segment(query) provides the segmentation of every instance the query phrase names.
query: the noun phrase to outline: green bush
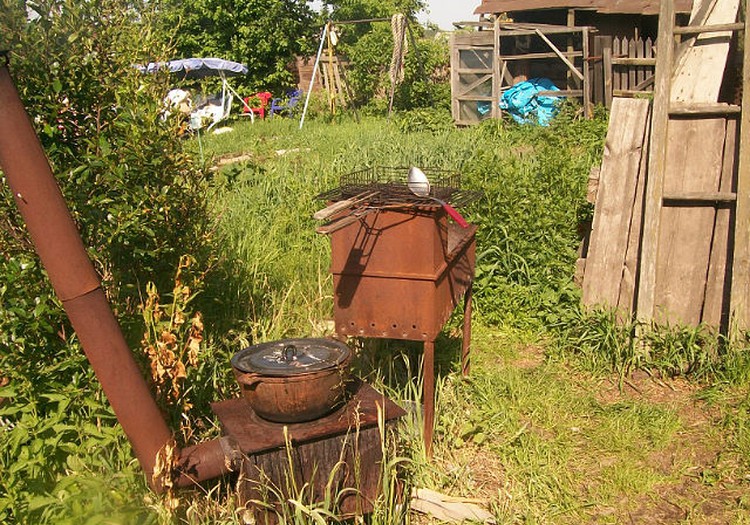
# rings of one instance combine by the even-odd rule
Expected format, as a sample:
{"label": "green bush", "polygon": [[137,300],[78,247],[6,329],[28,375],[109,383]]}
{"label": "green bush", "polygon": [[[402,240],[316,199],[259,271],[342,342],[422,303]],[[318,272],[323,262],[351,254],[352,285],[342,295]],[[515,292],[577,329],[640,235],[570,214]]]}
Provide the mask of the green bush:
{"label": "green bush", "polygon": [[[168,79],[143,75],[133,65],[169,55],[152,30],[152,4],[117,0],[61,1],[27,4],[36,14],[27,18],[25,9],[4,9],[0,14],[0,34],[11,53],[11,72],[90,255],[133,347],[137,346],[143,331],[138,309],[141,291],[150,280],[162,289],[171,289],[174,271],[181,255],[191,253],[205,269],[209,252],[204,173],[193,164],[186,142],[177,136],[176,120],[164,117],[162,102]],[[0,521],[26,523],[56,522],[77,512],[118,516],[131,505],[118,500],[115,485],[132,493],[144,490],[124,435],[102,393],[30,245],[7,186],[3,183],[0,187],[0,376],[10,382],[0,393],[8,401],[0,407],[0,472]],[[75,482],[65,481],[67,474],[78,474]],[[84,495],[75,492],[82,487],[92,492]]]}

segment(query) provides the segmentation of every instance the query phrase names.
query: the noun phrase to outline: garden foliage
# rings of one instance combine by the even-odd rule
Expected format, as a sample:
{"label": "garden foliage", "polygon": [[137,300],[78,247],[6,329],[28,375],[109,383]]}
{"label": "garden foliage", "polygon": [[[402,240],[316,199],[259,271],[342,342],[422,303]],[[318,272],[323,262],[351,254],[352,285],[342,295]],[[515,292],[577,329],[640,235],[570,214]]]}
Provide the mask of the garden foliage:
{"label": "garden foliage", "polygon": [[163,27],[162,34],[170,37],[174,45],[174,58],[203,57],[217,57],[242,63],[248,66],[248,76],[236,80],[237,85],[247,88],[248,93],[265,90],[277,93],[295,83],[287,65],[293,63],[296,55],[309,55],[316,46],[312,12],[306,0],[258,0],[254,1],[230,0],[201,0],[190,2],[175,0],[162,0],[160,10],[159,25]]}
{"label": "garden foliage", "polygon": [[[203,176],[175,132],[175,121],[164,117],[162,102],[166,85],[163,78],[142,75],[133,65],[169,54],[153,31],[153,8],[147,3],[116,0],[28,2],[30,17],[21,3],[14,3],[0,13],[1,46],[11,51],[11,73],[90,255],[120,319],[135,347],[140,339],[142,322],[137,306],[148,281],[168,291],[181,255],[189,252],[205,264],[207,226]],[[128,445],[107,404],[29,243],[22,222],[4,181],[0,190],[0,376],[10,383],[0,390],[0,420],[5,425],[0,431],[0,522],[44,523],[51,515],[99,510],[103,515],[124,513],[130,504],[106,497],[108,486],[142,484],[134,472]],[[66,474],[83,476],[67,482]]]}

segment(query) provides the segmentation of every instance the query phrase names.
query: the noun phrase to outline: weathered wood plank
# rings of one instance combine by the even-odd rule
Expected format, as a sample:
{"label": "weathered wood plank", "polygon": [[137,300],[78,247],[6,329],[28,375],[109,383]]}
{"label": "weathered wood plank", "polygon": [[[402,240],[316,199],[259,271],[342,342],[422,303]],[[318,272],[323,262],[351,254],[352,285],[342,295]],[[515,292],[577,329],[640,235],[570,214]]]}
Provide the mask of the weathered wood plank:
{"label": "weathered wood plank", "polygon": [[[731,276],[727,271],[731,261],[731,227],[732,209],[726,207],[717,209],[716,213],[707,280],[706,293],[702,316],[702,322],[710,326],[716,327],[725,333],[728,323],[730,283]],[[738,146],[738,121],[730,118],[727,122],[723,158],[723,164],[719,192],[726,194],[733,195],[732,191],[737,164]]]}
{"label": "weathered wood plank", "polygon": [[627,318],[631,319],[635,311],[636,301],[636,294],[638,283],[638,271],[643,220],[643,213],[645,186],[647,174],[648,147],[651,123],[648,117],[644,134],[644,146],[641,156],[641,161],[638,176],[630,225],[629,224],[628,242],[618,300],[618,310],[621,316],[627,314]]}
{"label": "weathered wood plank", "polygon": [[592,118],[593,114],[593,110],[591,90],[591,76],[590,65],[588,59],[590,54],[589,45],[590,36],[587,28],[584,28],[582,35],[583,42],[582,43],[583,58],[581,67],[583,71],[582,85],[584,112],[586,118]]}
{"label": "weathered wood plank", "polygon": [[[732,32],[723,31],[701,34],[685,42],[676,63],[671,92],[671,101],[717,102],[726,64]],[[695,2],[690,24],[694,26],[724,24],[736,22],[740,0],[703,0]]]}
{"label": "weathered wood plank", "polygon": [[629,233],[638,175],[641,166],[642,150],[646,142],[645,135],[648,119],[649,101],[632,99],[614,99],[606,139],[593,222],[593,227],[587,259],[583,290],[583,302],[588,305],[600,304],[612,307],[617,306]]}
{"label": "weathered wood plank", "polygon": [[[601,61],[597,60],[593,65],[592,78],[592,89],[593,103],[605,105],[603,81],[604,83],[603,66],[603,60]],[[594,36],[593,41],[592,52],[595,57],[603,57],[603,37],[599,36]]]}
{"label": "weathered wood plank", "polygon": [[644,322],[649,322],[653,319],[655,294],[657,257],[659,248],[659,239],[663,185],[666,161],[668,115],[671,77],[674,48],[671,44],[674,21],[674,2],[664,0],[660,5],[658,41],[670,44],[658,47],[655,76],[654,95],[649,152],[648,174],[644,204],[643,234],[639,272],[637,307],[637,317]]}
{"label": "weathered wood plank", "polygon": [[[660,227],[659,248],[656,270],[655,305],[655,318],[660,322],[680,323],[695,326],[699,324],[706,291],[706,283],[716,211],[713,207],[663,207]],[[669,121],[666,168],[663,193],[717,192],[721,178],[726,119],[716,118],[695,120],[675,119]]]}
{"label": "weathered wood plank", "polygon": [[500,90],[502,81],[502,76],[501,71],[506,62],[500,57],[499,28],[499,17],[496,17],[494,22],[493,35],[493,61],[492,92],[491,117],[495,119],[499,118],[501,115],[499,104],[501,94]]}
{"label": "weathered wood plank", "polygon": [[730,331],[731,335],[739,335],[739,331],[750,329],[750,230],[747,226],[750,222],[750,146],[750,84],[750,33],[746,16],[744,36],[744,50],[743,91],[739,161],[737,180],[737,199],[735,217],[735,225],[734,238],[734,253],[732,267],[731,305],[732,323]]}
{"label": "weathered wood plank", "polygon": [[613,86],[612,53],[611,36],[610,38],[610,45],[604,47],[603,52],[604,83],[604,97],[605,107],[611,108],[613,99]]}

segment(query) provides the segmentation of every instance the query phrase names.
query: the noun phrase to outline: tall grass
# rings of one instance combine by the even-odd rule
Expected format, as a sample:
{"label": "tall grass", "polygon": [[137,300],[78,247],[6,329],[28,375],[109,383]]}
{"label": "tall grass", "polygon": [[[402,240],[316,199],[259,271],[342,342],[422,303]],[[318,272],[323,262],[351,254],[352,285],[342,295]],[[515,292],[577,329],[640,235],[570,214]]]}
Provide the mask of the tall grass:
{"label": "tall grass", "polygon": [[[636,325],[618,323],[613,312],[584,312],[572,277],[578,243],[577,223],[592,212],[584,200],[588,168],[599,160],[606,120],[581,121],[569,108],[549,130],[490,121],[474,128],[457,129],[405,115],[388,122],[380,119],[309,121],[301,131],[293,121],[237,122],[230,133],[200,137],[207,164],[216,165],[209,195],[217,242],[217,264],[193,305],[204,313],[206,346],[184,385],[196,406],[188,416],[195,441],[220,433],[207,404],[238,394],[228,364],[231,353],[251,343],[283,337],[330,334],[333,305],[329,239],[316,233],[312,213],[322,205],[314,196],[338,184],[338,176],[368,166],[428,166],[460,171],[465,187],[484,190],[484,198],[463,213],[479,226],[471,377],[460,378],[459,316],[451,320],[437,342],[437,417],[433,460],[426,459],[423,441],[421,343],[354,339],[357,373],[408,411],[391,437],[381,422],[383,489],[368,523],[387,525],[409,521],[408,498],[402,498],[399,478],[411,486],[429,487],[452,495],[486,499],[500,523],[625,522],[636,503],[655,491],[683,485],[683,462],[698,461],[683,437],[697,430],[676,408],[616,394],[605,395],[613,371],[624,379],[635,368],[649,368],[665,376],[679,374],[714,384],[695,397],[719,413],[717,424],[701,435],[699,445],[718,452],[721,461],[703,467],[703,487],[745,479],[750,451],[747,393],[750,363],[747,353],[699,329],[665,327],[644,331],[650,344],[645,348],[632,338]],[[81,401],[77,382],[55,399],[37,401],[60,405],[58,416],[40,423],[33,404],[0,403],[0,440],[4,466],[15,463],[41,479],[44,466],[54,465],[57,487],[39,498],[14,492],[19,471],[3,471],[4,504],[34,507],[21,515],[44,518],[41,523],[109,516],[115,521],[147,523],[247,523],[247,509],[238,508],[231,480],[220,480],[199,490],[182,492],[178,510],[148,492],[103,397]],[[285,523],[330,523],[339,494],[331,490],[322,501],[311,501],[305,482],[288,490],[289,498],[279,515]],[[53,460],[59,451],[55,431],[93,445],[96,456],[43,463],[32,449]],[[669,452],[678,464],[666,473],[649,460]],[[728,515],[737,522],[750,515],[739,503]],[[3,387],[0,397],[12,398],[12,387]],[[65,366],[85,367],[80,360]]]}

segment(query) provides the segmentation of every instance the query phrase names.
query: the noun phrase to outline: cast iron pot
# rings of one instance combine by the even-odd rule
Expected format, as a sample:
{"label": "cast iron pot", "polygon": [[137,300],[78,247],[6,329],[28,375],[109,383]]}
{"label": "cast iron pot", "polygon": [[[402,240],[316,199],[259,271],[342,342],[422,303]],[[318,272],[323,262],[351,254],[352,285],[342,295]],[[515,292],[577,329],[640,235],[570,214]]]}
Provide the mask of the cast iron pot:
{"label": "cast iron pot", "polygon": [[288,339],[264,343],[245,348],[232,357],[231,362],[235,375],[244,396],[257,415],[267,420],[283,423],[295,423],[309,421],[322,417],[340,406],[345,399],[349,380],[349,364],[351,360],[351,350],[343,343],[328,339],[307,338],[303,339]]}

